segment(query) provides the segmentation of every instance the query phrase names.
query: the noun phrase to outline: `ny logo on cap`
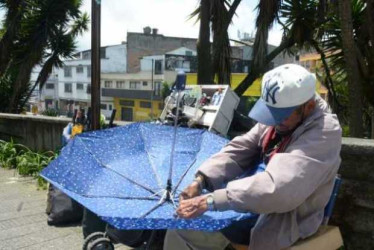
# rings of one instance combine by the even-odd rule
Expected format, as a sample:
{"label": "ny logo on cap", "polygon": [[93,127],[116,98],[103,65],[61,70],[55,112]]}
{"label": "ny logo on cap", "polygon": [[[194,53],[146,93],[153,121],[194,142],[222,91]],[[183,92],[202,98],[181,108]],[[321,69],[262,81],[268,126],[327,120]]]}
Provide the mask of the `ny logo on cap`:
{"label": "ny logo on cap", "polygon": [[278,85],[278,81],[274,80],[276,81],[271,82],[272,79],[270,79],[265,82],[265,83],[262,95],[262,98],[267,102],[269,102],[269,98],[270,98],[273,104],[273,105],[277,103],[275,96],[276,92],[281,88]]}

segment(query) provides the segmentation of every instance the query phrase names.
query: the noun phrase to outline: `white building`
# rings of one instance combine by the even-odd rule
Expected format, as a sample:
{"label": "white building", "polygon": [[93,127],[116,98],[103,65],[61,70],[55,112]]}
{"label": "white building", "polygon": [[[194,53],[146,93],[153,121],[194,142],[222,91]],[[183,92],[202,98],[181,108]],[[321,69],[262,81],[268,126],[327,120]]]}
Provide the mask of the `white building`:
{"label": "white building", "polygon": [[[41,92],[39,88],[39,83],[35,88],[28,102],[31,105],[37,105],[39,110],[44,110],[48,108],[59,109],[58,84],[58,76],[57,69],[53,68],[51,73],[48,79],[41,90]],[[38,77],[41,70],[41,66],[37,66],[32,70],[30,81],[31,87],[33,87]]]}
{"label": "white building", "polygon": [[[58,80],[59,84],[58,93],[59,101],[59,109],[64,113],[72,112],[74,109],[79,108],[87,109],[90,105],[91,101],[91,51],[89,50],[77,53],[75,59],[63,61],[66,65],[58,70]],[[120,73],[126,73],[126,44],[121,44],[119,45],[109,46],[101,48],[101,74]],[[113,98],[107,97],[102,97],[101,100],[102,106],[110,107],[108,106],[113,104]]]}

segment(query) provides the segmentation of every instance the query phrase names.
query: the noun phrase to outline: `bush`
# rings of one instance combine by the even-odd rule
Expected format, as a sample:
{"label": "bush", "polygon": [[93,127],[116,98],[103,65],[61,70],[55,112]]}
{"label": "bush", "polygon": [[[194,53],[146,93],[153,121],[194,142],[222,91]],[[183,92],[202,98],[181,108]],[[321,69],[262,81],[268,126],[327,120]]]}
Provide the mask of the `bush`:
{"label": "bush", "polygon": [[55,117],[59,116],[59,111],[54,109],[47,109],[40,114],[47,116]]}
{"label": "bush", "polygon": [[0,163],[1,167],[10,169],[16,167],[16,158],[18,153],[17,152],[16,147],[12,139],[10,142],[0,141]]}
{"label": "bush", "polygon": [[10,142],[0,141],[0,165],[5,168],[16,168],[19,174],[23,176],[32,176],[38,179],[38,186],[46,188],[46,181],[39,176],[39,174],[52,160],[56,158],[58,154],[50,151],[42,153],[37,153],[32,151],[26,147],[20,144],[15,144],[12,139]]}

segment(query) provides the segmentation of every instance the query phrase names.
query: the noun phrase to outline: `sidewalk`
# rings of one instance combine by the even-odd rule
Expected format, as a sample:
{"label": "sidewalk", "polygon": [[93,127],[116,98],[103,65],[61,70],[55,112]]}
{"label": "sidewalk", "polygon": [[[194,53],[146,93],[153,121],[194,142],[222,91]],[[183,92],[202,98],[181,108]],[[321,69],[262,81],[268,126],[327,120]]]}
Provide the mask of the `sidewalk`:
{"label": "sidewalk", "polygon": [[[79,226],[55,227],[47,225],[47,216],[45,212],[46,206],[46,198],[47,192],[43,190],[38,191],[34,178],[19,177],[14,170],[5,170],[0,167],[0,249],[28,249],[26,250],[62,249],[67,250],[82,249],[83,239],[82,228]],[[130,249],[128,247],[116,245],[116,249]]]}

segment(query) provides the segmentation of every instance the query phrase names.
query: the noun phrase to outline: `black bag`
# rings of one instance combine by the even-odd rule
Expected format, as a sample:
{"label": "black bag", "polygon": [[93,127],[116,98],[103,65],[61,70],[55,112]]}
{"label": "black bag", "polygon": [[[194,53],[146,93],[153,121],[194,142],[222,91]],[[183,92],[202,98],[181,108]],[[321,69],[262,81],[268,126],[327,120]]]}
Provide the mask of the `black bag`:
{"label": "black bag", "polygon": [[84,209],[84,210],[82,222],[82,229],[84,238],[85,238],[91,234],[97,232],[105,232],[106,227],[106,223],[102,220],[95,214],[89,210],[85,208]]}
{"label": "black bag", "polygon": [[77,223],[82,221],[83,213],[83,209],[81,205],[72,199],[64,193],[52,185],[50,185],[49,188],[47,203],[47,209],[48,219],[47,221],[48,225],[61,225],[71,223]]}

